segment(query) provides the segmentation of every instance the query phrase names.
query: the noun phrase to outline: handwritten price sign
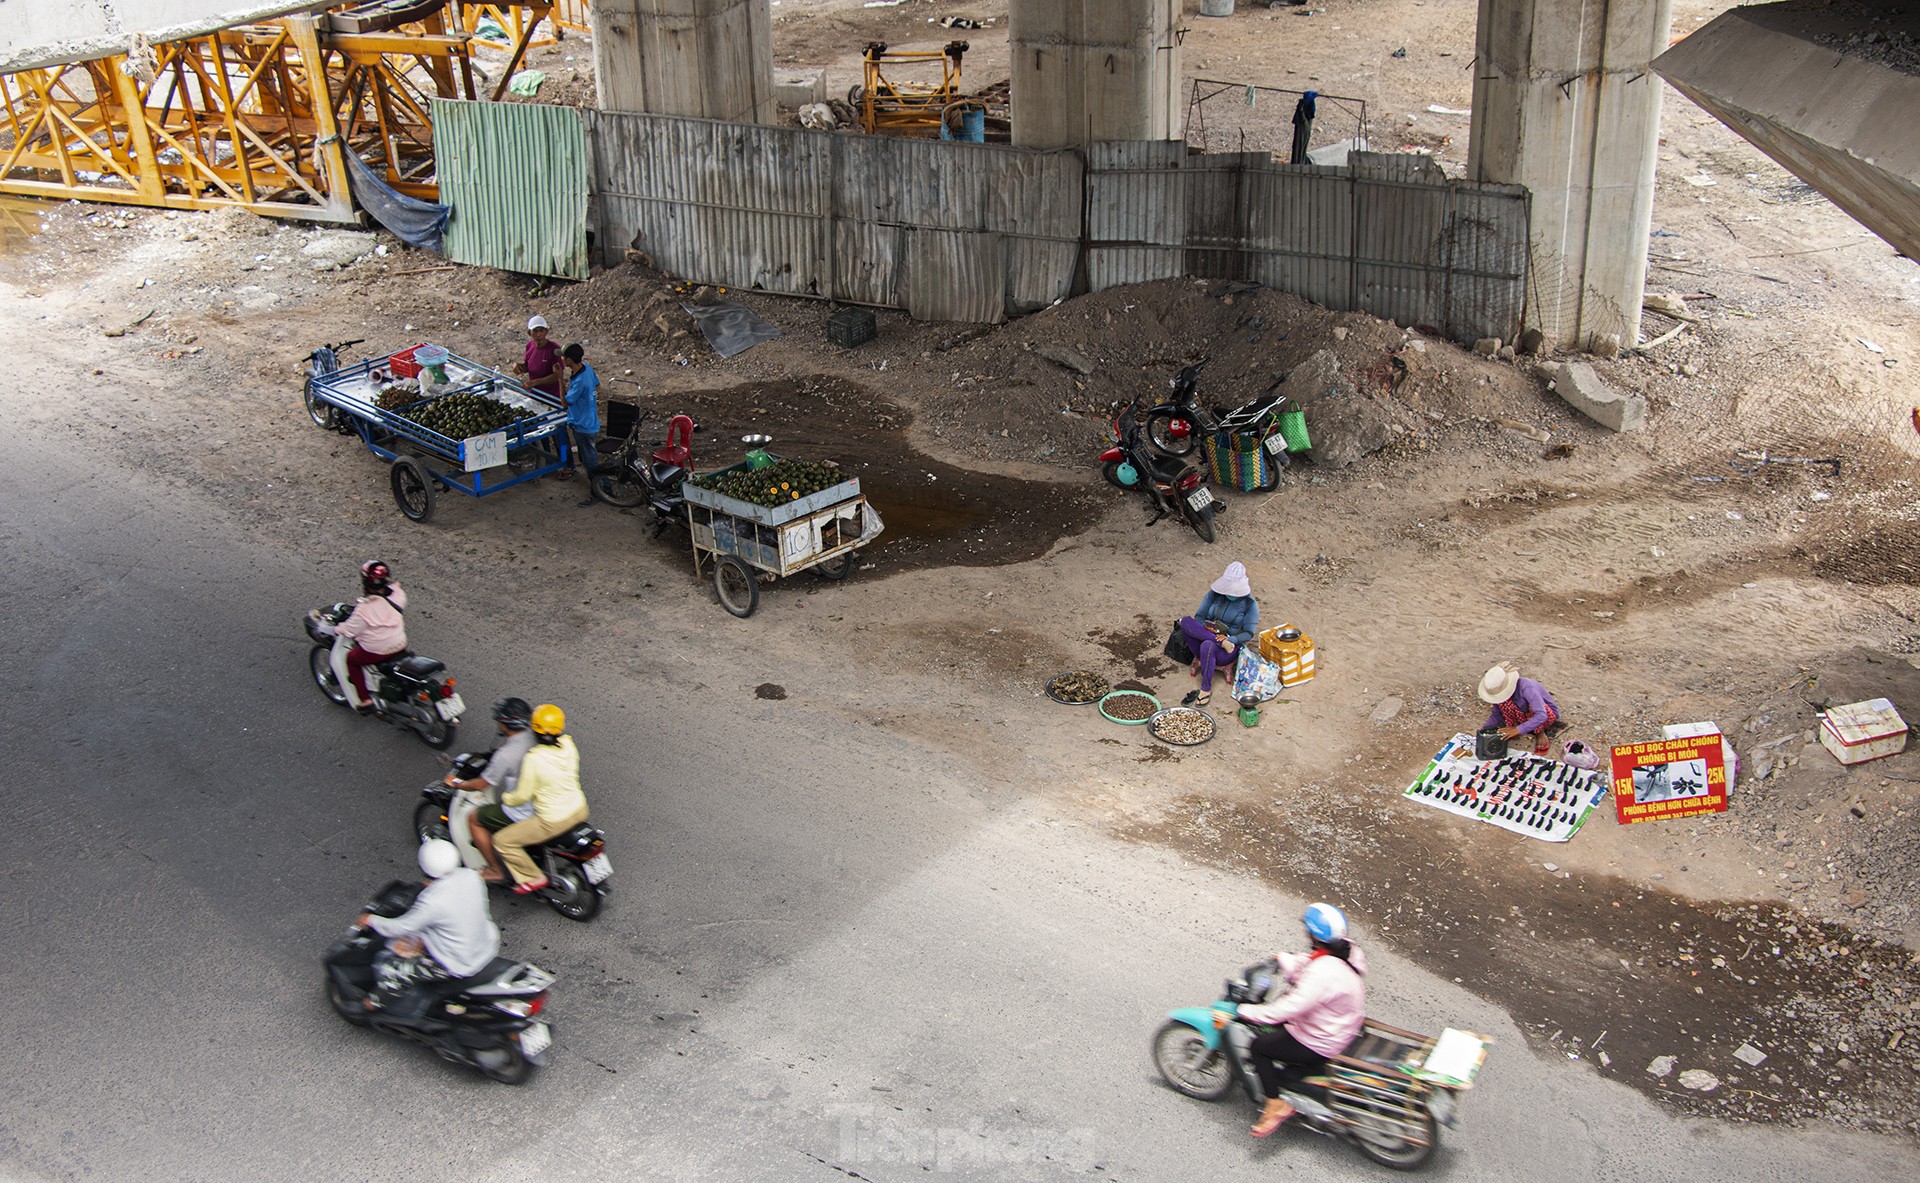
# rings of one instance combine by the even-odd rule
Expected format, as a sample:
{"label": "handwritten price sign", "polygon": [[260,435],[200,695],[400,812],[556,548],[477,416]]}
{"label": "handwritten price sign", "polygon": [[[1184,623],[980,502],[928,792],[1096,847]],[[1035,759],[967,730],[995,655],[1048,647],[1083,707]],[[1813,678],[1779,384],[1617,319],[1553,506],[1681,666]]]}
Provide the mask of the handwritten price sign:
{"label": "handwritten price sign", "polygon": [[507,438],[503,431],[466,438],[462,443],[465,471],[473,472],[505,464],[507,460]]}

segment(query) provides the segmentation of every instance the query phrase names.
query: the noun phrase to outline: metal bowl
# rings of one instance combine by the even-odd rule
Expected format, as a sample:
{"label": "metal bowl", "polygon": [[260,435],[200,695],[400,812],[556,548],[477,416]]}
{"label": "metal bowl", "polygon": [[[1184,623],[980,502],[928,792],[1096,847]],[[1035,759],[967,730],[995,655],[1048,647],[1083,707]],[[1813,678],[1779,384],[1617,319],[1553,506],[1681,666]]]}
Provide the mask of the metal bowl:
{"label": "metal bowl", "polygon": [[740,437],[742,443],[749,447],[763,447],[774,442],[774,437],[765,434],[753,433]]}

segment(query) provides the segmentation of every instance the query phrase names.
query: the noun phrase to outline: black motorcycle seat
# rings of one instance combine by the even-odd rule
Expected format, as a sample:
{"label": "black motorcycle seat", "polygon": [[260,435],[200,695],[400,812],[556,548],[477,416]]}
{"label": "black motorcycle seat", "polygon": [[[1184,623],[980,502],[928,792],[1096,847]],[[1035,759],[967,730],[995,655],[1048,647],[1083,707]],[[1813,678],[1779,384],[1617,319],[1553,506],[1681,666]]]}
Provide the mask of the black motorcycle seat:
{"label": "black motorcycle seat", "polygon": [[1153,473],[1164,478],[1170,478],[1180,476],[1188,467],[1187,462],[1181,458],[1153,455],[1150,459]]}
{"label": "black motorcycle seat", "polygon": [[393,671],[400,676],[417,680],[424,680],[441,672],[446,668],[442,661],[410,652],[392,665]]}
{"label": "black motorcycle seat", "polygon": [[651,474],[656,484],[665,487],[680,479],[684,471],[680,466],[663,463],[653,463],[651,467]]}
{"label": "black motorcycle seat", "polygon": [[375,664],[375,668],[385,672],[394,672],[400,663],[415,655],[410,648],[393,657]]}

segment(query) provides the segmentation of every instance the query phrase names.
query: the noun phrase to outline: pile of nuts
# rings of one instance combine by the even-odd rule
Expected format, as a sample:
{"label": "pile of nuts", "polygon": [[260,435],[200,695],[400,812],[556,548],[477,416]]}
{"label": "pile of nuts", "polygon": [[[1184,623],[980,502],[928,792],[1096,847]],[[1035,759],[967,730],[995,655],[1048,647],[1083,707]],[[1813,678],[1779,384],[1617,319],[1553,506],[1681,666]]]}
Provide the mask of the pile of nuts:
{"label": "pile of nuts", "polygon": [[1117,691],[1103,699],[1100,710],[1110,718],[1130,722],[1140,722],[1149,719],[1158,709],[1156,702],[1149,696],[1136,691]]}
{"label": "pile of nuts", "polygon": [[1184,707],[1174,707],[1160,713],[1148,726],[1155,737],[1174,744],[1191,745],[1204,742],[1214,737],[1215,725],[1211,717],[1200,711]]}

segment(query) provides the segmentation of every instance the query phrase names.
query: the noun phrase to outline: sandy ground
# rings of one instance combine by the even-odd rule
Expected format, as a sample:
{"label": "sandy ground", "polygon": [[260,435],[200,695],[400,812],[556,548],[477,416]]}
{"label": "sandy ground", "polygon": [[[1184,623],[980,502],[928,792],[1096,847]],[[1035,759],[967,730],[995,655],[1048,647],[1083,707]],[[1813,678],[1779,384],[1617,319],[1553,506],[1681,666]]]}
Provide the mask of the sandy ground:
{"label": "sandy ground", "polygon": [[[868,726],[914,735],[974,773],[983,796],[1045,798],[1060,817],[1348,903],[1370,933],[1508,1006],[1538,1044],[1703,1114],[1914,1132],[1920,1088],[1920,922],[1909,887],[1920,871],[1919,752],[1844,770],[1810,740],[1819,706],[1883,695],[1920,714],[1914,425],[1901,371],[1920,355],[1914,266],[1669,91],[1650,287],[1683,295],[1693,318],[1674,339],[1599,365],[1609,381],[1649,398],[1651,429],[1616,437],[1555,400],[1533,362],[1498,363],[1358,314],[1332,313],[1275,293],[1180,280],[1093,294],[991,332],[880,313],[880,339],[851,352],[824,343],[825,304],[736,294],[786,335],[722,362],[699,340],[674,279],[626,265],[572,286],[439,264],[381,234],[385,254],[319,272],[301,250],[327,233],[235,215],[184,215],[68,204],[15,215],[38,230],[10,238],[0,323],[48,380],[9,399],[10,413],[65,422],[81,463],[140,466],[223,497],[265,538],[347,565],[371,549],[411,574],[415,592],[484,572],[503,604],[538,595],[556,626],[600,638],[601,660],[657,671],[666,692],[793,700],[833,721],[826,742],[855,744]],[[733,621],[693,577],[684,538],[603,506],[578,510],[579,483],[547,482],[477,501],[449,494],[426,527],[395,513],[380,461],[306,420],[298,399],[299,360],[317,343],[361,337],[382,353],[427,338],[481,360],[512,361],[532,311],[587,346],[613,396],[702,417],[701,465],[732,459],[738,433],[766,430],[792,451],[857,466],[893,529],[844,586],[804,577],[766,588],[756,617]],[[1469,687],[1493,659],[1512,659],[1555,691],[1575,736],[1606,744],[1655,737],[1662,722],[1716,719],[1738,744],[1744,772],[1725,816],[1620,827],[1605,806],[1568,845],[1546,845],[1410,804],[1398,794],[1445,738],[1480,721]],[[1329,3],[1189,21],[1188,72],[1365,98],[1372,123],[1460,168],[1467,120],[1425,110],[1468,105],[1473,6],[1400,0]],[[1198,355],[1213,399],[1235,402],[1305,364],[1335,368],[1337,394],[1309,420],[1352,455],[1298,465],[1272,495],[1233,494],[1212,547],[1100,483],[1094,462],[1113,404],[1149,392]],[[1177,700],[1192,682],[1158,655],[1167,628],[1231,558],[1247,563],[1266,621],[1293,620],[1319,641],[1320,672],[1243,730],[1226,711],[1212,744],[1175,750],[1040,695],[1053,673],[1085,667]],[[1004,3],[862,9],[857,0],[785,0],[775,11],[778,61],[828,66],[837,85],[867,39],[946,41],[927,16],[958,13],[1004,25]],[[969,84],[1004,78],[1004,35],[970,31]],[[578,84],[591,53],[575,36],[532,62]],[[1735,468],[1741,449],[1844,461],[1838,478],[1806,465]],[[1083,374],[1039,355],[1062,345],[1091,363]],[[1711,8],[1680,3],[1675,31],[1698,27]],[[1712,1090],[1681,1087],[1688,1068],[1713,1074]],[[1731,1056],[1745,1042],[1769,1055],[1757,1068]],[[1648,340],[1682,322],[1649,314]]]}

